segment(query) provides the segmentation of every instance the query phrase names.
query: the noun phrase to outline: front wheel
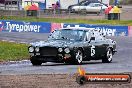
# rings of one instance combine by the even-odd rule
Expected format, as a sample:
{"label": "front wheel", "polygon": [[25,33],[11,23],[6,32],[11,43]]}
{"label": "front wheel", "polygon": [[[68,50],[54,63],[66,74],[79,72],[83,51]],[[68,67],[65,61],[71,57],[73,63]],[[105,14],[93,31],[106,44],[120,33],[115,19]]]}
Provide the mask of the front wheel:
{"label": "front wheel", "polygon": [[42,64],[42,62],[36,59],[38,58],[35,57],[31,57],[30,60],[33,66],[38,66]]}
{"label": "front wheel", "polygon": [[103,63],[111,63],[112,61],[113,54],[111,49],[109,48],[107,51],[105,56],[102,60]]}

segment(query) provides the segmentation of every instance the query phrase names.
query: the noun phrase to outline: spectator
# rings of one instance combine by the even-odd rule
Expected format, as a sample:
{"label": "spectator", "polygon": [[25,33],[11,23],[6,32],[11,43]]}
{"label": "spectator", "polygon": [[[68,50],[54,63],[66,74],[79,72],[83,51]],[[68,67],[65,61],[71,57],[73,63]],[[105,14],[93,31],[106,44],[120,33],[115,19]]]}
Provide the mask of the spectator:
{"label": "spectator", "polygon": [[60,4],[58,0],[56,3],[56,9],[60,9]]}
{"label": "spectator", "polygon": [[56,9],[57,13],[60,13],[60,4],[58,0],[55,5],[56,5]]}

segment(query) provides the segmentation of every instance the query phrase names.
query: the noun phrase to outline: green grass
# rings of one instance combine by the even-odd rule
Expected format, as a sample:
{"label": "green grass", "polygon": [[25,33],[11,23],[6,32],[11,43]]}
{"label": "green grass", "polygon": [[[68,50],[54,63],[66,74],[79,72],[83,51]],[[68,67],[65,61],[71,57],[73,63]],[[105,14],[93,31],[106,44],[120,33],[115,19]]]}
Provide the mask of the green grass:
{"label": "green grass", "polygon": [[3,61],[15,61],[19,60],[28,59],[29,58],[28,49],[27,47],[29,46],[25,44],[21,44],[10,42],[0,41],[0,62]]}
{"label": "green grass", "polygon": [[128,21],[122,20],[118,21],[120,20],[94,20],[90,19],[92,20],[84,19],[68,19],[64,18],[66,19],[62,18],[43,18],[29,17],[21,17],[9,16],[11,17],[7,16],[9,17],[3,16],[2,17],[1,15],[0,20],[14,20],[23,21],[27,21],[32,22],[30,21],[37,22],[49,22],[64,23],[77,23],[92,24],[101,24],[105,25],[103,24],[110,25],[121,25],[132,26],[132,20],[126,20]]}

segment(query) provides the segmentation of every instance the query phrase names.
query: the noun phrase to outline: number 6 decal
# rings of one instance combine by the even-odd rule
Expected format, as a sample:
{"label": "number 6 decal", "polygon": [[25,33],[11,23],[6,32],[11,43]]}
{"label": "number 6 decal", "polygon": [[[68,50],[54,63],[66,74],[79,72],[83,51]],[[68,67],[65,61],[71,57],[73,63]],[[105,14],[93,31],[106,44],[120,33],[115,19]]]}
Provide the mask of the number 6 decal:
{"label": "number 6 decal", "polygon": [[91,50],[91,56],[94,56],[95,54],[95,47],[96,46],[92,45]]}

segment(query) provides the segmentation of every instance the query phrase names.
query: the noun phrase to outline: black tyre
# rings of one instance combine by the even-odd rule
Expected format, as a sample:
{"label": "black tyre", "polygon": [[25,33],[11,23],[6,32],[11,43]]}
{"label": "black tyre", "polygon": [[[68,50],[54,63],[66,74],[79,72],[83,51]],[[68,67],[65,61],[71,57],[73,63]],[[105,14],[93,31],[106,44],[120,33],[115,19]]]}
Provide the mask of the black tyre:
{"label": "black tyre", "polygon": [[30,60],[33,66],[38,66],[42,64],[42,62],[36,59],[38,58],[35,57],[31,57]]}
{"label": "black tyre", "polygon": [[72,6],[69,6],[68,9],[68,13],[72,11]]}
{"label": "black tyre", "polygon": [[108,48],[105,56],[102,60],[103,63],[111,63],[112,61],[113,53],[111,49],[109,48]]}
{"label": "black tyre", "polygon": [[76,78],[76,82],[81,85],[82,85],[86,83],[86,78],[83,76],[79,76]]}

